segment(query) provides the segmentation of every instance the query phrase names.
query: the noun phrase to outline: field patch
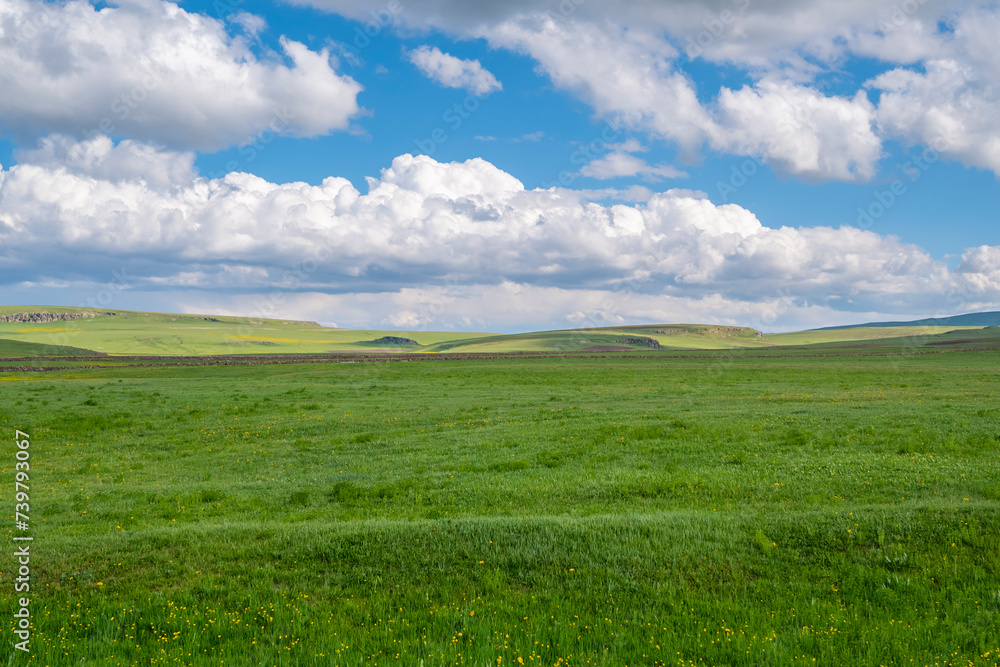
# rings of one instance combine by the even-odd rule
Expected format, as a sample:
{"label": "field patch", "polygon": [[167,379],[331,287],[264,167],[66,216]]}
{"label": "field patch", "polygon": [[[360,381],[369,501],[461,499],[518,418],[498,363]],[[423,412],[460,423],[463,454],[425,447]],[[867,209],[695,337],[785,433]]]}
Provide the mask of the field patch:
{"label": "field patch", "polygon": [[[38,664],[65,664],[66,654],[97,664],[469,664],[814,664],[988,664],[997,649],[996,575],[1000,566],[1000,410],[996,408],[998,351],[948,351],[906,356],[708,356],[432,357],[427,361],[152,367],[121,359],[113,367],[17,374],[24,382],[4,382],[0,423],[31,433],[33,520],[33,646]],[[13,605],[10,589],[0,593],[0,604]]]}

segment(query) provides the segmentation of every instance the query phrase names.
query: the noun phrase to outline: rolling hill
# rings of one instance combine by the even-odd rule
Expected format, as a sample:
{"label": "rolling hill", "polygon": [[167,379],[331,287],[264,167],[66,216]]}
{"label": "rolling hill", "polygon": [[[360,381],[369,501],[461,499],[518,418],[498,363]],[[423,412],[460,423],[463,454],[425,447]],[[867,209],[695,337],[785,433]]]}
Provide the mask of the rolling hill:
{"label": "rolling hill", "polygon": [[1000,311],[990,311],[986,312],[973,313],[935,318],[928,318],[910,321],[886,322],[877,322],[821,328],[814,331],[824,331],[842,329],[876,327],[880,328],[901,327],[948,327],[952,328],[961,327],[977,327],[1000,326]]}
{"label": "rolling hill", "polygon": [[[768,334],[746,327],[699,324],[655,324],[503,334],[481,332],[401,331],[344,329],[322,326],[313,322],[245,317],[38,306],[0,306],[0,357],[123,355],[148,356],[211,356],[253,354],[390,353],[498,353],[521,352],[558,353],[667,353],[681,351],[745,350],[850,349],[881,347],[905,349],[953,345],[1000,345],[1000,329],[977,323],[998,321],[1000,313],[982,313],[901,323],[886,323],[817,329],[799,332]],[[948,320],[950,325],[933,324]]]}

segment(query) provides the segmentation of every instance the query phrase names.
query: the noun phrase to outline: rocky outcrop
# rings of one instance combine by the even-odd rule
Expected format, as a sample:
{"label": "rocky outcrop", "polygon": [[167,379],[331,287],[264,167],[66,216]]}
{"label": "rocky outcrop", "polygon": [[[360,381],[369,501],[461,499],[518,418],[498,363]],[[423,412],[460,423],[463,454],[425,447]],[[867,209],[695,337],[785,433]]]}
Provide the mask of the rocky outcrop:
{"label": "rocky outcrop", "polygon": [[743,327],[713,327],[699,331],[695,329],[670,328],[653,330],[653,333],[666,335],[699,334],[730,336],[741,336],[752,332],[755,336],[759,338],[763,336],[762,332],[754,329]]}
{"label": "rocky outcrop", "polygon": [[419,345],[417,341],[403,337],[391,336],[386,336],[370,342],[377,344],[411,345]]}
{"label": "rocky outcrop", "polygon": [[112,316],[118,314],[113,312],[91,312],[69,313],[28,312],[0,316],[0,322],[43,323],[48,323],[58,321],[65,321],[84,318],[89,319],[99,316]]}
{"label": "rocky outcrop", "polygon": [[652,338],[636,336],[625,336],[616,340],[616,342],[625,345],[637,345],[647,347],[654,349],[660,349],[661,347],[660,343],[656,340]]}
{"label": "rocky outcrop", "polygon": [[717,334],[725,336],[738,336],[745,335],[751,332],[757,337],[761,337],[764,335],[760,331],[744,327],[716,327],[716,328],[705,329],[705,333],[713,334]]}

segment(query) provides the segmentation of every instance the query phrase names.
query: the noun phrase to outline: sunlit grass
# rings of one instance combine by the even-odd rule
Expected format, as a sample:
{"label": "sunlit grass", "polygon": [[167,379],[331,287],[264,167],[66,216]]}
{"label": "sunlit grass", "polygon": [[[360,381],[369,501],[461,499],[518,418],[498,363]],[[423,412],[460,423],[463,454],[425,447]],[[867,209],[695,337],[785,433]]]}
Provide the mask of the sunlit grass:
{"label": "sunlit grass", "polygon": [[[198,368],[129,368],[22,375],[1,385],[0,424],[32,434],[33,558],[34,663],[169,664],[301,665],[416,664],[520,665],[996,664],[997,658],[1000,467],[1000,409],[995,405],[997,352],[894,358],[528,360]],[[0,597],[11,608],[10,587]]]}

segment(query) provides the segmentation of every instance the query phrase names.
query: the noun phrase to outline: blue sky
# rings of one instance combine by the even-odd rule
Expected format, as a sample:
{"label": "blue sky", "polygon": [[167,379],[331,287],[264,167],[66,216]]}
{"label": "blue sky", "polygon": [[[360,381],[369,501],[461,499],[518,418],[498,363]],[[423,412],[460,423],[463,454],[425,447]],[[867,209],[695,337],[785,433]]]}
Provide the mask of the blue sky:
{"label": "blue sky", "polygon": [[911,0],[907,3],[769,1],[513,3],[313,0],[291,3],[133,0],[97,4],[11,0],[0,12],[0,165],[0,283],[5,302],[293,317],[352,327],[521,330],[653,321],[730,323],[779,330],[1000,308],[1000,122],[993,112],[1000,96],[1000,59],[988,48],[1000,20],[998,5]]}

